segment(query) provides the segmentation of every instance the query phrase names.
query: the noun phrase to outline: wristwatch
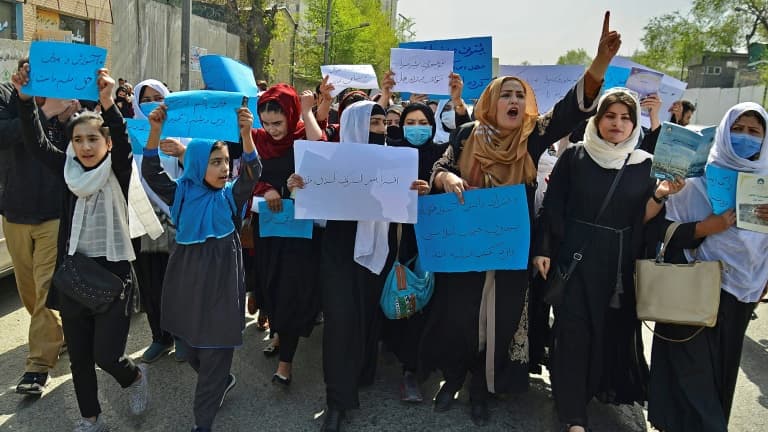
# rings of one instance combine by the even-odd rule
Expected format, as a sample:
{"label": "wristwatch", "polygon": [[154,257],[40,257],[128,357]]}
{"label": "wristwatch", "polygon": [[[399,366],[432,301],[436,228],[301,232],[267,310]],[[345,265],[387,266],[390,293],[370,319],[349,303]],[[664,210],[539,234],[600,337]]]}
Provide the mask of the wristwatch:
{"label": "wristwatch", "polygon": [[668,200],[668,196],[665,196],[660,198],[656,196],[655,191],[652,195],[652,199],[658,204],[663,204]]}

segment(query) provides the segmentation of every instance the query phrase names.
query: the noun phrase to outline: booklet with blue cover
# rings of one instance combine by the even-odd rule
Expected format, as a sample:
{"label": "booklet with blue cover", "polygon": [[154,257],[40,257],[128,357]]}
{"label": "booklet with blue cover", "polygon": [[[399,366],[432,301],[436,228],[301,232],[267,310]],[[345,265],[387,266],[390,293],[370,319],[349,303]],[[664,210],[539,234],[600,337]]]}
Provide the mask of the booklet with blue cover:
{"label": "booklet with blue cover", "polygon": [[652,169],[652,176],[659,179],[674,179],[675,177],[690,178],[703,176],[708,156],[714,138],[716,127],[712,126],[700,128],[686,127],[666,122],[662,124],[655,151]]}

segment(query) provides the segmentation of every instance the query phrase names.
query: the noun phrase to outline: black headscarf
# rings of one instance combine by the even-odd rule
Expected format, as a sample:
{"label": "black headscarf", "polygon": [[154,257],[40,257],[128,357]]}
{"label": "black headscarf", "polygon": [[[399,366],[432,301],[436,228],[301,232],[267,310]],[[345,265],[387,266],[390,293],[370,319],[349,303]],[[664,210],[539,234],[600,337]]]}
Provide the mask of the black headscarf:
{"label": "black headscarf", "polygon": [[435,144],[433,140],[436,130],[435,115],[431,108],[427,105],[422,103],[413,103],[406,106],[401,115],[399,125],[401,129],[404,127],[406,118],[408,114],[414,111],[420,111],[424,114],[432,128],[432,135],[429,141],[420,146],[413,146],[403,137],[400,146],[416,148],[419,153],[419,179],[429,181],[434,163],[442,156],[447,147],[448,143],[442,144]]}

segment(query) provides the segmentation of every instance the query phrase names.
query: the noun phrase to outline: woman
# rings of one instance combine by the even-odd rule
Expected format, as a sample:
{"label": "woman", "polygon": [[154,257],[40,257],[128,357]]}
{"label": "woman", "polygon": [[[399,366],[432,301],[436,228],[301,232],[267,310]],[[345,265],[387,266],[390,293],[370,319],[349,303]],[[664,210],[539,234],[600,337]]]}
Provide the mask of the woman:
{"label": "woman", "polygon": [[[279,351],[279,363],[272,382],[288,386],[292,378],[292,363],[300,338],[310,336],[319,310],[320,287],[316,278],[320,240],[320,231],[316,229],[312,239],[271,237],[259,237],[258,218],[255,218],[254,237],[256,269],[263,310],[269,318],[270,331],[279,335],[279,340],[265,350],[266,355]],[[277,84],[260,95],[257,109],[263,128],[251,130],[258,153],[262,159],[263,169],[260,180],[255,189],[254,197],[263,197],[272,212],[282,212],[282,199],[290,196],[286,183],[289,176],[295,172],[293,146],[295,140],[307,139],[315,141],[325,139],[311,111],[314,100],[312,92],[307,91],[302,94],[301,101],[293,88],[284,84]],[[315,263],[304,271],[297,271],[296,263]]]}
{"label": "woman", "polygon": [[[435,409],[440,412],[449,409],[468,372],[473,372],[470,388],[471,418],[475,424],[484,425],[488,422],[487,394],[523,391],[528,387],[527,317],[524,313],[528,288],[528,271],[498,271],[493,272],[437,273],[429,320],[422,338],[420,356],[425,370],[441,369],[446,380],[435,399]],[[539,116],[533,91],[525,81],[511,77],[500,77],[490,83],[479,99],[474,111],[477,120],[456,130],[445,154],[435,165],[431,181],[432,187],[439,191],[455,193],[463,204],[463,192],[470,187],[490,187],[520,184],[526,184],[530,214],[532,210],[538,159],[551,143],[566,135],[582,120],[593,112],[605,71],[620,45],[620,35],[607,29],[609,16],[606,12],[597,56],[585,75],[567,95],[547,115]]]}
{"label": "woman", "polygon": [[[341,431],[341,423],[348,410],[359,407],[358,387],[373,384],[378,356],[378,344],[384,315],[378,305],[386,275],[385,269],[390,269],[394,261],[394,251],[396,247],[396,231],[386,222],[328,221],[322,248],[322,302],[324,315],[323,370],[326,387],[327,408],[322,429],[326,432]],[[378,144],[383,146],[386,140],[385,111],[381,106],[371,101],[361,101],[348,106],[341,118],[341,142]],[[291,190],[305,186],[300,174],[293,174],[287,183]],[[413,182],[411,188],[419,189],[419,182]],[[421,185],[421,193],[426,192],[425,185]]]}
{"label": "woman", "polygon": [[[170,207],[149,186],[141,174],[142,185],[152,204],[153,210],[163,226],[165,232],[158,238],[153,240],[148,236],[141,236],[140,241],[141,246],[134,264],[137,275],[142,304],[146,313],[152,337],[152,342],[142,355],[141,360],[146,363],[154,363],[174,348],[174,340],[172,335],[161,328],[161,302],[163,290],[163,283],[170,253],[175,246],[175,228],[170,220]],[[137,120],[148,120],[144,111],[148,111],[147,104],[161,103],[171,93],[159,80],[147,79],[135,85],[139,96],[133,99],[133,111]],[[167,138],[160,141],[160,147],[163,151],[160,158],[163,169],[172,179],[180,178],[183,171],[179,158],[183,158],[185,148],[180,141],[172,138]],[[143,161],[143,148],[148,144],[132,142],[134,149],[134,158],[140,168]],[[182,362],[185,355],[181,344],[176,344],[175,359]]]}
{"label": "woman", "polygon": [[[568,148],[559,159],[551,175],[541,214],[534,264],[545,279],[550,278],[550,258],[554,260],[554,269],[567,269],[577,251],[583,255],[567,284],[562,304],[555,306],[551,366],[553,389],[558,415],[568,432],[584,431],[588,423],[586,412],[587,402],[596,396],[604,402],[633,404],[645,402],[647,367],[643,354],[640,326],[636,318],[633,282],[634,262],[642,236],[642,224],[657,215],[665,198],[681,188],[683,182],[662,182],[657,186],[651,175],[652,155],[636,149],[641,133],[639,100],[627,89],[611,89],[600,100],[596,114],[587,124],[583,145]],[[600,210],[618,173],[622,175],[602,214]]]}
{"label": "woman", "polygon": [[126,87],[120,86],[116,91],[115,102],[124,118],[134,118],[134,113],[132,99]]}
{"label": "woman", "polygon": [[[733,208],[719,215],[714,215],[708,196],[706,179],[702,177],[689,180],[685,188],[666,203],[666,219],[658,231],[660,239],[672,221],[681,223],[671,240],[665,255],[665,262],[687,263],[695,259],[706,261],[721,260],[724,266],[717,323],[714,327],[704,329],[692,339],[683,343],[669,342],[659,337],[653,339],[649,390],[648,419],[654,427],[665,432],[702,431],[727,431],[739,368],[744,337],[755,305],[764,293],[768,279],[768,235],[735,227],[736,215]],[[768,147],[766,137],[767,112],[759,105],[749,102],[735,105],[724,116],[716,132],[715,140],[707,163],[740,172],[768,175]],[[697,327],[656,323],[655,332],[665,338],[684,339],[699,331]],[[755,211],[756,216],[768,224],[768,205],[759,205]]]}
{"label": "woman", "polygon": [[66,183],[67,189],[62,199],[62,216],[59,229],[58,254],[59,264],[68,255],[82,254],[113,274],[123,282],[123,295],[118,296],[103,310],[95,311],[65,294],[64,287],[53,284],[48,296],[48,307],[60,311],[71,364],[74,386],[81,417],[74,428],[75,432],[99,432],[107,429],[98,399],[96,365],[114,377],[121,386],[130,391],[129,401],[131,412],[138,414],[146,410],[149,391],[145,366],[135,366],[125,354],[133,295],[131,263],[136,258],[130,238],[128,207],[141,200],[148,206],[132,167],[131,147],[126,132],[123,119],[113,99],[115,83],[106,69],[99,70],[97,81],[100,103],[103,108],[103,117],[94,113],[84,113],[69,122],[67,132],[71,140],[65,152],[55,147],[44,134],[33,97],[23,93],[22,88],[30,79],[29,65],[25,64],[11,79],[19,95],[19,114],[25,146]]}
{"label": "woman", "polygon": [[[418,151],[418,180],[416,188],[421,188],[422,193],[427,193],[433,165],[443,154],[447,146],[446,142],[439,144],[434,142],[438,128],[443,128],[442,123],[436,124],[436,116],[427,105],[420,103],[411,103],[403,111],[397,124],[403,132],[403,138],[392,145],[414,148]],[[400,389],[402,402],[421,402],[423,397],[417,381],[418,362],[418,348],[426,318],[427,311],[423,311],[409,318],[397,320],[385,320],[383,331],[385,342],[401,362],[403,373]],[[418,254],[415,232],[413,224],[401,224],[401,234],[399,242],[399,262],[404,263],[409,261]],[[449,78],[452,98],[463,115],[458,120],[463,123],[470,121],[462,99],[463,83],[459,74],[452,73]],[[395,85],[393,74],[388,74],[382,84],[389,89]]]}

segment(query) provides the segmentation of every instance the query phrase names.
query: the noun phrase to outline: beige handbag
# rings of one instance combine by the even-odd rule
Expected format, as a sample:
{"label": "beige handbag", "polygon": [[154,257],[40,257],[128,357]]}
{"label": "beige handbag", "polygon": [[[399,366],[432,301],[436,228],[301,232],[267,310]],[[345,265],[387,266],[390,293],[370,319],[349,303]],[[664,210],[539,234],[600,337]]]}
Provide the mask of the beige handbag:
{"label": "beige handbag", "polygon": [[664,262],[664,256],[667,245],[680,224],[676,222],[667,229],[664,242],[656,259],[637,260],[635,277],[637,298],[637,314],[639,319],[663,323],[678,324],[703,327],[689,338],[682,340],[669,340],[675,342],[688,341],[706,327],[716,326],[720,298],[722,262],[718,261],[695,261],[688,264],[670,264]]}

